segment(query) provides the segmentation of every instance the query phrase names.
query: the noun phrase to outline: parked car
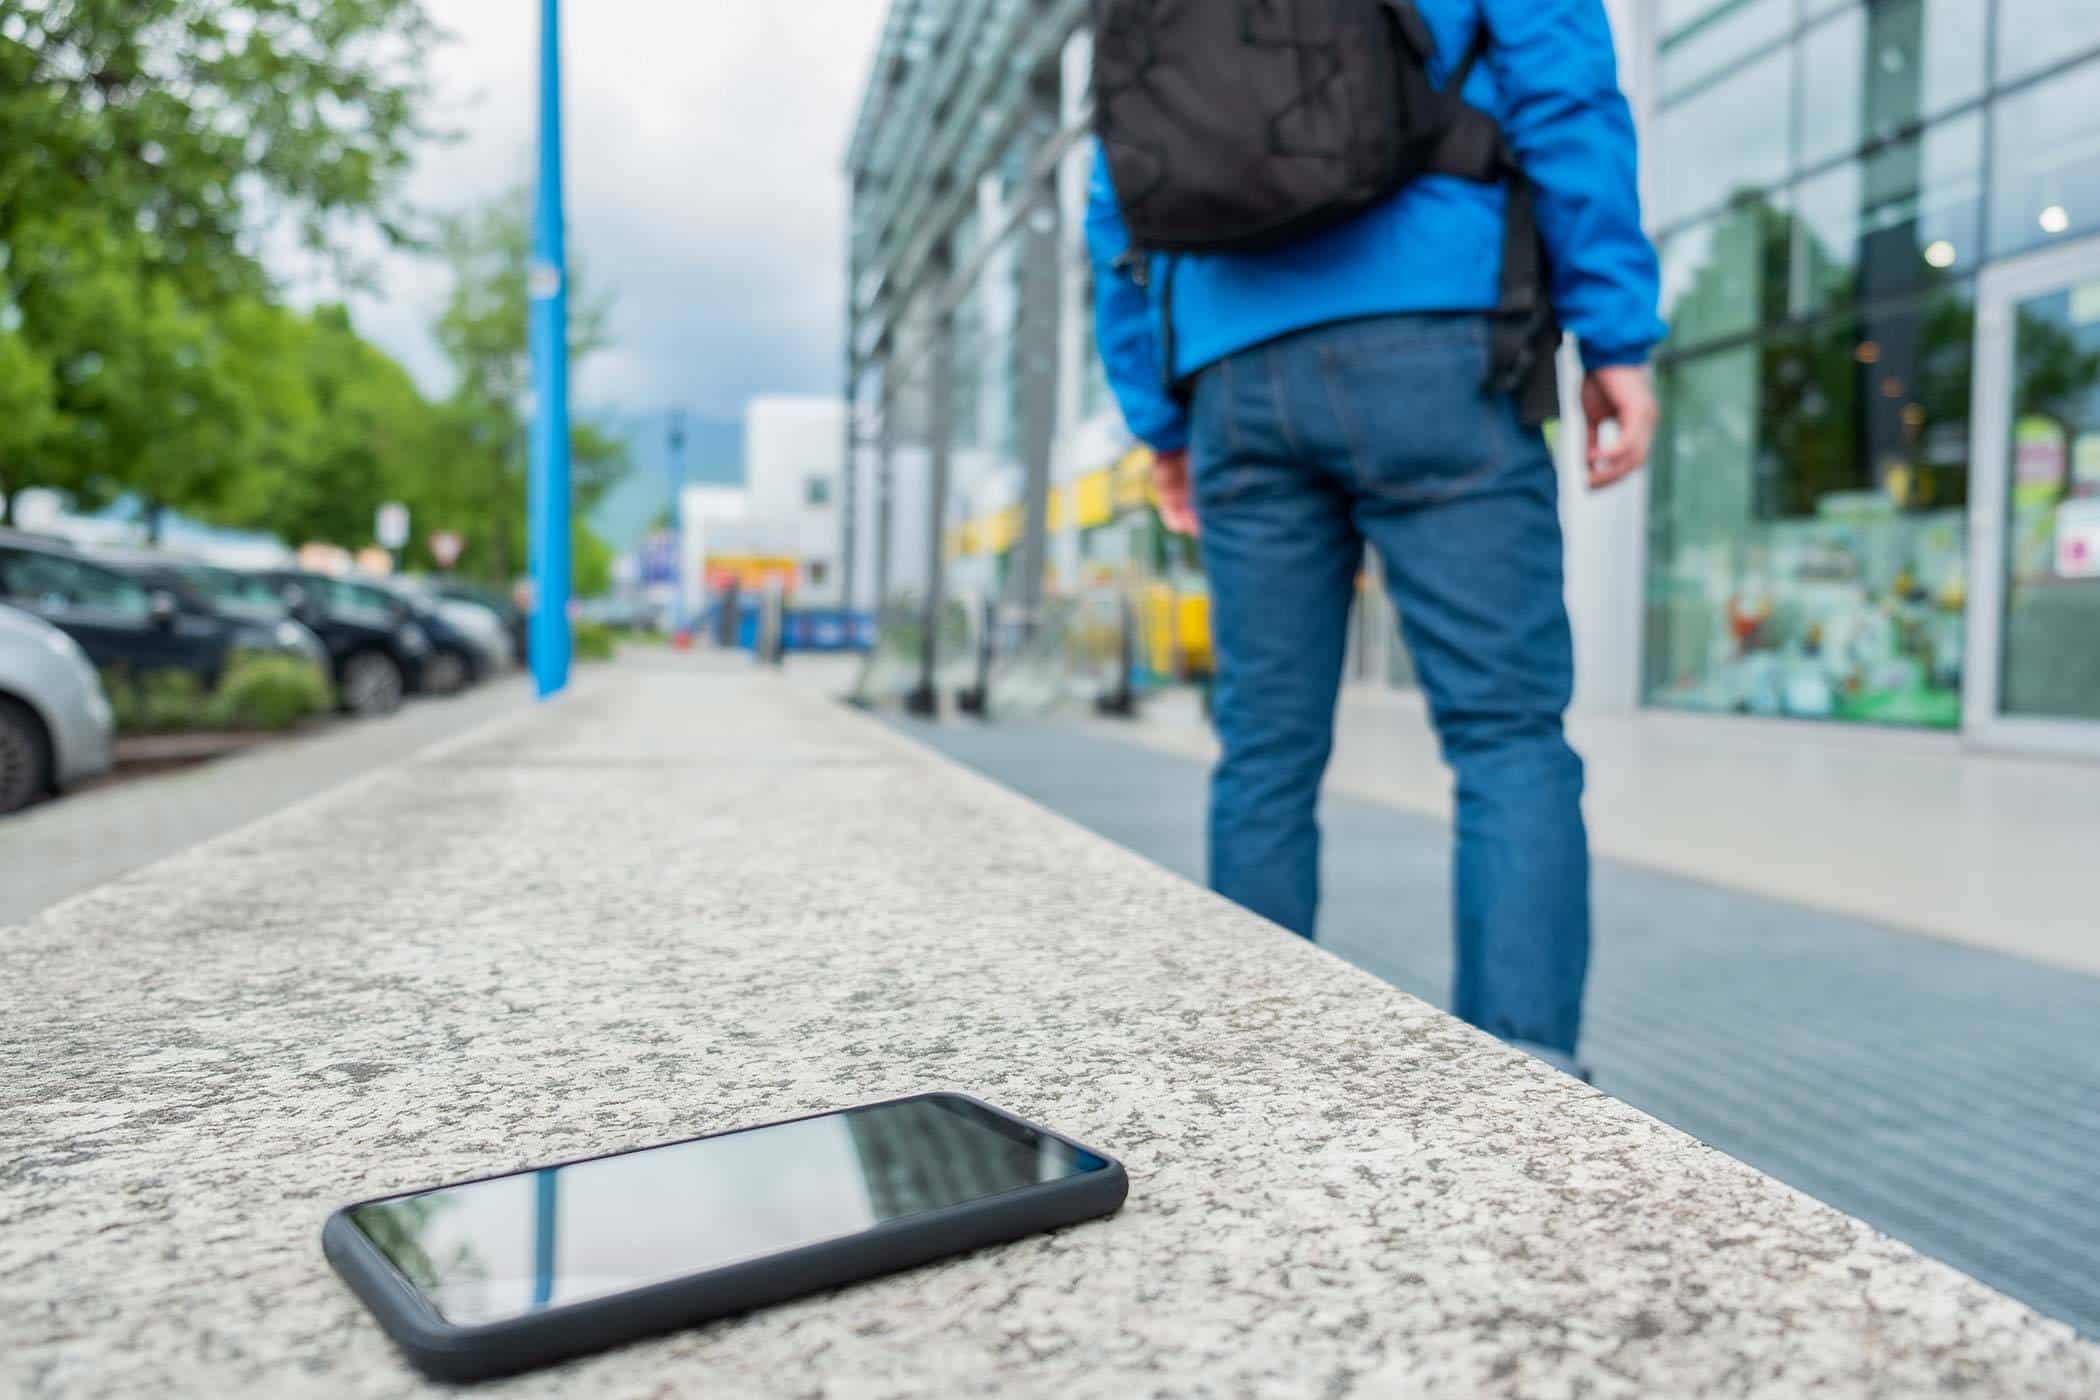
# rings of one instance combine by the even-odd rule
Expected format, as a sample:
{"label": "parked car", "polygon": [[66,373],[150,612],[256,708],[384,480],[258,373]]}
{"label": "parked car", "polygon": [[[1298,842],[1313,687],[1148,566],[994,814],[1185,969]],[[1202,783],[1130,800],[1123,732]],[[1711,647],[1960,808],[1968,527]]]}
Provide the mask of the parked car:
{"label": "parked car", "polygon": [[265,580],[233,568],[190,560],[177,560],[170,563],[172,571],[224,613],[278,629],[279,636],[326,667],[329,663],[328,649],[315,632],[297,619],[278,591]]}
{"label": "parked car", "polygon": [[448,577],[429,577],[418,581],[436,597],[480,606],[489,610],[500,619],[508,635],[517,664],[524,665],[529,657],[529,614],[501,590]]}
{"label": "parked car", "polygon": [[359,716],[386,714],[398,708],[405,696],[423,687],[433,640],[399,598],[366,583],[293,568],[257,570],[252,576],[267,583],[301,623],[317,634],[328,651],[341,706]]}
{"label": "parked car", "polygon": [[402,577],[390,580],[391,586],[413,602],[436,613],[444,622],[464,636],[476,651],[480,663],[478,674],[483,678],[510,670],[519,662],[508,625],[496,611],[482,602],[450,596],[439,590],[428,578]]}
{"label": "parked car", "polygon": [[107,770],[112,763],[114,716],[95,669],[77,642],[42,619],[0,604],[0,814],[15,811],[45,795]]}
{"label": "parked car", "polygon": [[61,542],[13,531],[0,531],[0,599],[53,625],[73,639],[98,669],[118,668],[137,674],[169,670],[191,673],[205,690],[215,686],[231,656],[238,650],[284,650],[284,643],[268,629],[220,614],[189,589],[151,582],[91,558]]}
{"label": "parked car", "polygon": [[431,695],[454,695],[494,673],[496,667],[480,641],[439,607],[437,600],[429,599],[397,578],[364,580],[400,602],[432,641],[432,654],[426,663],[423,690]]}
{"label": "parked car", "polygon": [[[229,641],[231,651],[294,656],[328,668],[328,652],[315,633],[292,617],[289,609],[267,587],[236,572],[156,553],[103,551],[92,557],[125,573],[149,588],[173,596],[184,614],[217,616],[233,626]],[[225,579],[235,580],[239,586],[227,586]]]}

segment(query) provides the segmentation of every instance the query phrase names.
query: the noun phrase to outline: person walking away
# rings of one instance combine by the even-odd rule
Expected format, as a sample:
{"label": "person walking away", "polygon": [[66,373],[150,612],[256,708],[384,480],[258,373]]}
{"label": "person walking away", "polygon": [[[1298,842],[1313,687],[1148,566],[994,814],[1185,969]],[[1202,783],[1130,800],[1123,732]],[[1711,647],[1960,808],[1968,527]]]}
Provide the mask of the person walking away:
{"label": "person walking away", "polygon": [[1455,1009],[1468,1022],[1574,1070],[1592,934],[1582,764],[1562,733],[1574,677],[1553,460],[1540,426],[1558,410],[1554,358],[1565,327],[1580,349],[1590,488],[1602,491],[1644,466],[1657,417],[1646,361],[1661,337],[1656,257],[1640,226],[1635,137],[1601,0],[1264,0],[1256,6],[1095,0],[1097,155],[1087,219],[1100,353],[1128,428],[1154,450],[1156,494],[1168,528],[1200,535],[1218,653],[1213,712],[1223,752],[1211,780],[1209,874],[1215,890],[1307,938],[1315,936],[1319,890],[1318,794],[1331,749],[1350,607],[1366,545],[1379,555],[1456,789]]}

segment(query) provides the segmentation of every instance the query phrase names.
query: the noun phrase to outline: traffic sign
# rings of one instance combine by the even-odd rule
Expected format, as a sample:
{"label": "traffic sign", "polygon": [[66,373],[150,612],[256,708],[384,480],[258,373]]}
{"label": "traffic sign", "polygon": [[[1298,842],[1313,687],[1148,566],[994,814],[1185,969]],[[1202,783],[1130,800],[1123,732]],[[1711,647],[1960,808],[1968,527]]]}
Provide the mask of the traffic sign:
{"label": "traffic sign", "polygon": [[398,551],[407,544],[410,536],[410,513],[406,506],[398,502],[386,502],[379,507],[375,519],[375,537],[382,546],[389,550]]}
{"label": "traffic sign", "polygon": [[438,568],[448,570],[454,567],[464,552],[465,544],[463,536],[456,532],[440,530],[432,533],[428,540],[428,549]]}

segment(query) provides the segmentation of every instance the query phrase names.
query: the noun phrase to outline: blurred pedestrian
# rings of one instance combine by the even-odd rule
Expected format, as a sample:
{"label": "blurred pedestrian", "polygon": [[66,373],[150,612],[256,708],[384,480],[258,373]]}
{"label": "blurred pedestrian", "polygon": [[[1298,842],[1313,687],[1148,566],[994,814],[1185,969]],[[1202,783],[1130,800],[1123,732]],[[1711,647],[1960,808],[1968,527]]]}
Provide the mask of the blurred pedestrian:
{"label": "blurred pedestrian", "polygon": [[1157,500],[1169,528],[1201,536],[1218,656],[1213,710],[1222,748],[1210,795],[1209,867],[1217,891],[1311,939],[1319,893],[1318,794],[1329,756],[1350,611],[1367,544],[1380,557],[1456,788],[1456,1009],[1467,1021],[1574,1069],[1591,941],[1582,764],[1562,733],[1574,678],[1554,462],[1540,427],[1558,409],[1555,358],[1564,326],[1580,347],[1589,486],[1603,490],[1644,465],[1657,417],[1646,360],[1660,336],[1656,258],[1640,224],[1635,137],[1601,0],[1270,0],[1258,9],[1097,0],[1095,88],[1101,139],[1088,216],[1100,350],[1129,428],[1155,450]]}

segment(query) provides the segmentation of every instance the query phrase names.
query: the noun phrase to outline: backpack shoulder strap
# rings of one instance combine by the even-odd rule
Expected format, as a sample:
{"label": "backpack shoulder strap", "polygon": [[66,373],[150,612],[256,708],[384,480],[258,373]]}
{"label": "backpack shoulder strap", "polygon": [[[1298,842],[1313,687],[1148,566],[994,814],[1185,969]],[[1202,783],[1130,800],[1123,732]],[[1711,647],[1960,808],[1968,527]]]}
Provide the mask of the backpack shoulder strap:
{"label": "backpack shoulder strap", "polygon": [[1432,171],[1491,184],[1504,180],[1514,167],[1499,125],[1489,114],[1463,101],[1462,90],[1488,51],[1493,38],[1483,22],[1465,54],[1440,90],[1449,105],[1450,117],[1447,130],[1428,166]]}
{"label": "backpack shoulder strap", "polygon": [[1492,42],[1492,37],[1484,21],[1479,27],[1465,54],[1444,85],[1443,90],[1456,99],[1479,64],[1484,58]]}

